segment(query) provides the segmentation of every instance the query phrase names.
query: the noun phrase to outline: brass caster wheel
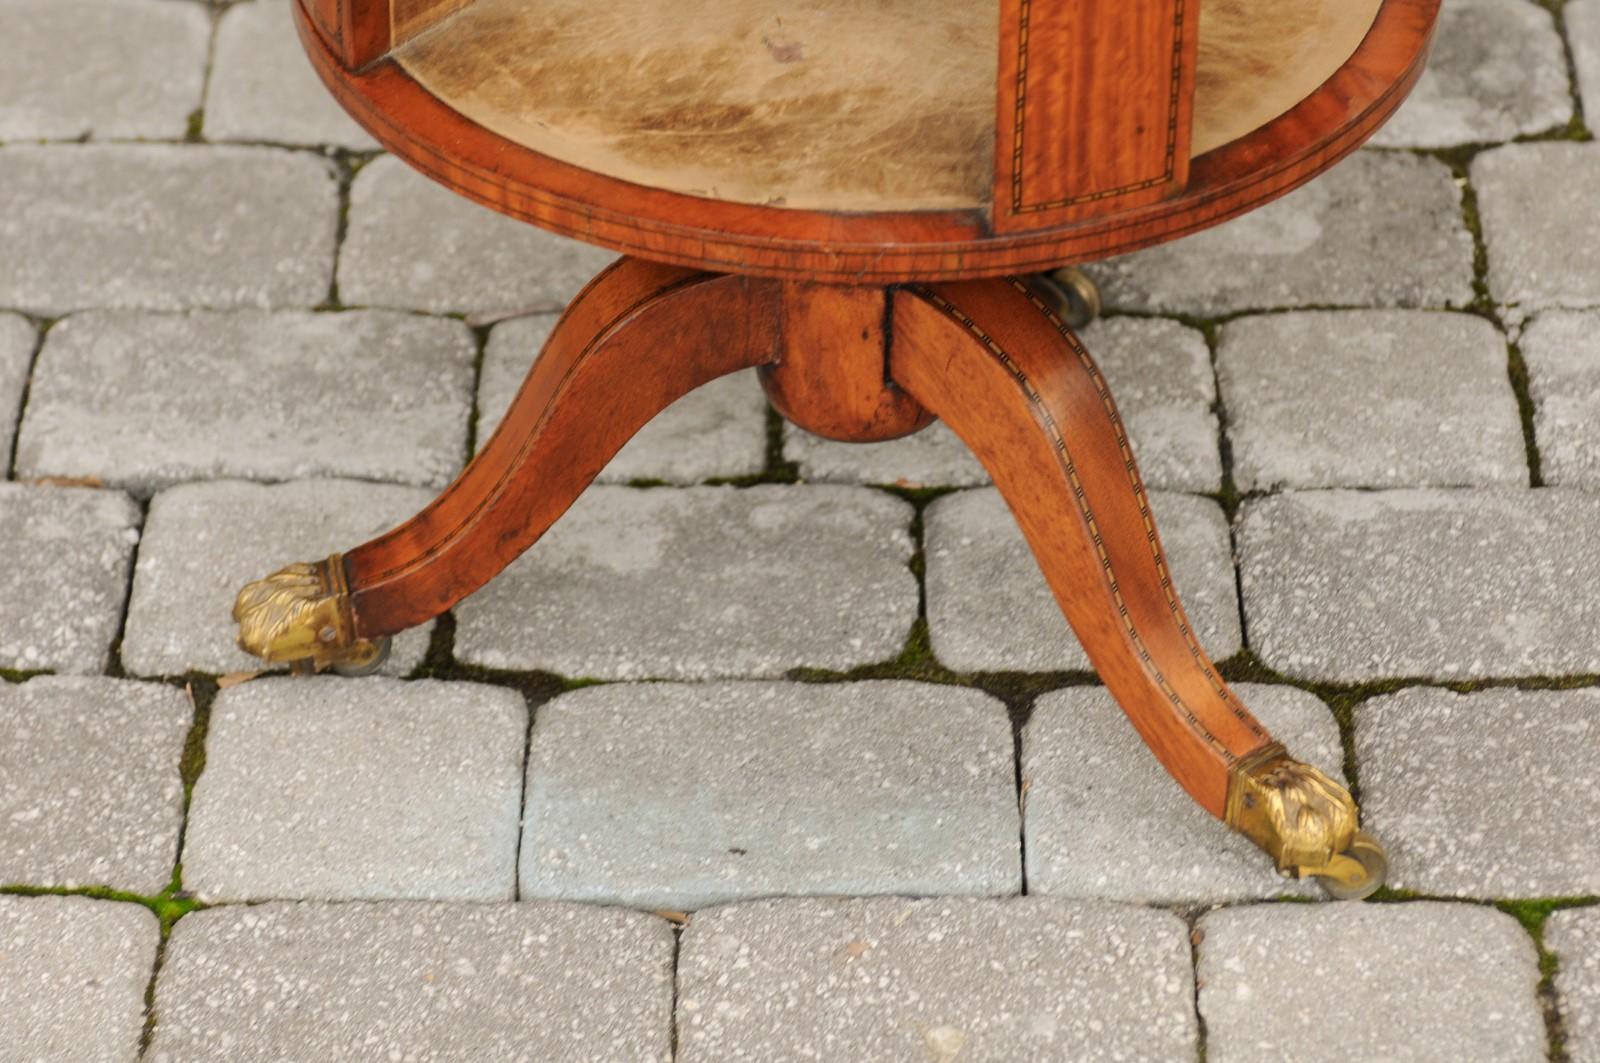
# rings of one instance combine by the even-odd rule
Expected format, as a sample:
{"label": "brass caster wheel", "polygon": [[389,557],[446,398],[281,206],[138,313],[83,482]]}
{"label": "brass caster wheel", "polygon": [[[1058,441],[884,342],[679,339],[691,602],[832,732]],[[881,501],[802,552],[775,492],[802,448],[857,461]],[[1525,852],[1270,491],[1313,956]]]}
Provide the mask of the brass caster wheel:
{"label": "brass caster wheel", "polygon": [[372,641],[361,641],[353,649],[352,656],[336,660],[330,666],[332,671],[341,676],[354,677],[368,676],[377,672],[390,656],[392,644],[391,637],[385,636]]}
{"label": "brass caster wheel", "polygon": [[1063,267],[1053,271],[1036,275],[1040,289],[1049,300],[1058,316],[1072,329],[1082,329],[1095,320],[1102,311],[1102,302],[1098,287],[1085,273],[1074,267]]}
{"label": "brass caster wheel", "polygon": [[1385,884],[1387,872],[1387,859],[1381,844],[1369,834],[1357,830],[1348,849],[1336,855],[1323,872],[1314,876],[1329,896],[1336,900],[1365,900]]}
{"label": "brass caster wheel", "polygon": [[1292,759],[1279,743],[1271,743],[1236,761],[1231,770],[1225,822],[1250,838],[1273,858],[1279,873],[1295,878],[1316,878],[1331,897],[1341,900],[1365,899],[1384,884],[1387,872],[1386,854],[1377,840],[1359,829],[1359,811],[1347,789],[1314,767]]}
{"label": "brass caster wheel", "polygon": [[238,646],[245,651],[270,663],[289,663],[293,675],[310,675],[330,668],[343,675],[358,676],[371,674],[389,657],[390,638],[358,639],[341,556],[336,554],[322,562],[292,564],[263,579],[250,583],[239,592],[232,613],[239,626]]}

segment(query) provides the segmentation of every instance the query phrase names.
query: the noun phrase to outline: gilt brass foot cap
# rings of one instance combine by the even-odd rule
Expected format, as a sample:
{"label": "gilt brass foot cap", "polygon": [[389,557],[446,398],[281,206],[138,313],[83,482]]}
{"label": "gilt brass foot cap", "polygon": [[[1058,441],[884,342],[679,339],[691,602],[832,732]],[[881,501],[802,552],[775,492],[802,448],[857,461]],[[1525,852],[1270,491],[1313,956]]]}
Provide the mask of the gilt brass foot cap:
{"label": "gilt brass foot cap", "polygon": [[1347,790],[1322,772],[1290,757],[1281,745],[1273,744],[1237,761],[1231,770],[1226,815],[1227,824],[1249,837],[1273,858],[1280,873],[1296,878],[1315,877],[1334,899],[1365,899],[1384,884],[1388,864],[1381,844],[1359,829],[1359,811]]}
{"label": "gilt brass foot cap", "polygon": [[388,656],[389,638],[373,640],[357,638],[342,557],[338,553],[321,562],[291,564],[271,575],[246,585],[237,595],[232,615],[239,625],[238,645],[245,651],[270,663],[289,663],[296,674],[308,674],[331,667],[342,674],[363,675],[376,670]]}

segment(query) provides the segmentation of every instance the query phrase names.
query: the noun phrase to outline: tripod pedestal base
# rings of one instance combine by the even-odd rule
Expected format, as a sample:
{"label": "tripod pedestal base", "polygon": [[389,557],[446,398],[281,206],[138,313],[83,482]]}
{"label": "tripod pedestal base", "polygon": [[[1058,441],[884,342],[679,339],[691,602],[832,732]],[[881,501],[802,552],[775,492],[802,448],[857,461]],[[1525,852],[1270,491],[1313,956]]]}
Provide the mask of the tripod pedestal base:
{"label": "tripod pedestal base", "polygon": [[859,442],[895,438],[942,418],[984,464],[1020,525],[1064,613],[1099,674],[1154,754],[1199,805],[1257,841],[1284,874],[1322,877],[1337,896],[1362,896],[1382,885],[1382,852],[1359,828],[1358,811],[1344,787],[1289,757],[1232,693],[1196,639],[1175,590],[1129,441],[1105,381],[1082,344],[1057,314],[1049,292],[1020,279],[976,280],[892,288],[831,286],[718,274],[624,259],[597,278],[568,308],[494,436],[453,485],[411,521],[318,566],[299,566],[243,590],[236,610],[243,649],[274,660],[307,660],[314,666],[349,664],[385,637],[441,614],[491,579],[550,527],[634,433],[673,401],[707,381],[743,368],[758,367],[770,398],[786,418],[825,437]]}

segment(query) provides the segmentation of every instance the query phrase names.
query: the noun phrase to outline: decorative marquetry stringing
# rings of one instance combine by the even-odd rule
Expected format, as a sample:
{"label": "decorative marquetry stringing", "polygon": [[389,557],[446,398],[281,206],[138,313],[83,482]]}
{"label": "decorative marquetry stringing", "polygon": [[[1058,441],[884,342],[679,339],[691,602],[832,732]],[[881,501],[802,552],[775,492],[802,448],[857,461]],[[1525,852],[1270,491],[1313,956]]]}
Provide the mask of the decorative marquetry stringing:
{"label": "decorative marquetry stringing", "polygon": [[[1005,348],[966,313],[932,289],[918,285],[911,289],[966,329],[1012,377],[1028,399],[1036,417],[1049,436],[1070,485],[1077,508],[1087,526],[1123,625],[1139,656],[1165,696],[1183,716],[1190,727],[1230,766],[1237,759],[1204,723],[1170,683],[1149,652],[1123,598],[1116,572],[1066,439],[1043,397]],[[1190,652],[1222,702],[1264,742],[1271,738],[1216,674],[1195,637],[1174,588],[1160,543],[1148,498],[1121,419],[1109,389],[1094,360],[1078,338],[1029,285],[1019,278],[1008,278],[1009,283],[1049,320],[1082,364],[1093,383],[1116,438],[1144,526],[1147,541],[1168,606]]]}
{"label": "decorative marquetry stringing", "polygon": [[1014,118],[1012,125],[1011,171],[1009,213],[1015,215],[1045,212],[1119,197],[1173,183],[1178,177],[1178,157],[1182,96],[1186,83],[1184,59],[1185,47],[1186,14],[1192,12],[1192,0],[1173,0],[1170,75],[1166,101],[1165,148],[1160,171],[1147,177],[1126,181],[1113,187],[1100,188],[1029,202],[1025,185],[1025,173],[1029,156],[1027,150],[1027,111],[1029,88],[1032,0],[1019,0],[1016,63]]}

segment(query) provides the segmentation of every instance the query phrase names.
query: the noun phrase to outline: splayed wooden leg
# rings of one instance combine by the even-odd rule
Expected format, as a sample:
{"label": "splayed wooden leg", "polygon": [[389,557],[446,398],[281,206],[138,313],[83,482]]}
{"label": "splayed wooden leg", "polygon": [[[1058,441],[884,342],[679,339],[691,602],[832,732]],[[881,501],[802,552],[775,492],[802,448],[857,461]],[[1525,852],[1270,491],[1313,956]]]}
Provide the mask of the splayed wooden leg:
{"label": "splayed wooden leg", "polygon": [[909,288],[894,293],[891,375],[912,398],[946,422],[983,462],[1008,502],[1063,610],[1101,677],[1155,755],[1199,805],[1256,841],[1286,874],[1318,877],[1338,896],[1362,896],[1382,885],[1382,850],[1358,829],[1358,809],[1343,786],[1289,756],[1233,694],[1196,639],[1175,590],[1127,436],[1104,379],[1080,342],[1036,288],[1021,280],[985,280]]}
{"label": "splayed wooden leg", "polygon": [[264,659],[354,670],[370,666],[383,638],[436,617],[487,582],[533,543],[562,515],[623,445],[657,413],[691,390],[727,373],[773,361],[778,351],[779,286],[776,282],[700,272],[625,258],[602,274],[572,303],[552,334],[497,431],[457,480],[423,511],[398,527],[341,555],[313,564],[293,565],[241,590],[235,608],[241,648]]}

